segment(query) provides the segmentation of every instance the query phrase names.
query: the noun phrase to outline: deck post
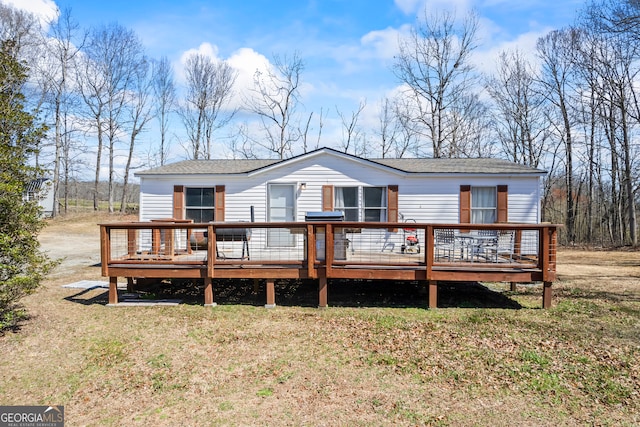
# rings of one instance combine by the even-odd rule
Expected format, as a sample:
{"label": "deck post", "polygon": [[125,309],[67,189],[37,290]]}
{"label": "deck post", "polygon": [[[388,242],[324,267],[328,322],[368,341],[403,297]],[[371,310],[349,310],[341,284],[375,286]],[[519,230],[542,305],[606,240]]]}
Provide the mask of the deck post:
{"label": "deck post", "polygon": [[253,281],[253,293],[256,294],[259,292],[260,284],[260,279],[256,278],[254,278]]}
{"label": "deck post", "polygon": [[108,305],[117,305],[118,303],[117,282],[117,277],[110,277],[109,280],[109,287],[108,298],[109,302]]}
{"label": "deck post", "polygon": [[516,283],[517,282],[510,282],[510,290],[511,292],[515,292],[517,290]]}
{"label": "deck post", "polygon": [[544,309],[550,308],[551,307],[552,297],[552,283],[554,282],[546,281],[545,281],[543,285],[543,303],[542,305]]}
{"label": "deck post", "polygon": [[429,280],[428,283],[428,305],[430,309],[435,308],[437,308],[437,281],[433,280]]}
{"label": "deck post", "polygon": [[214,301],[213,287],[212,284],[213,281],[211,277],[205,277],[204,280],[205,287],[204,290],[204,305],[208,307],[214,307],[217,305]]}
{"label": "deck post", "polygon": [[275,280],[273,279],[267,279],[266,282],[266,300],[265,308],[275,308],[276,304],[275,303]]}
{"label": "deck post", "polygon": [[327,287],[327,278],[325,277],[320,277],[319,280],[319,303],[318,307],[320,308],[324,308],[328,307],[328,301],[327,294],[328,296]]}
{"label": "deck post", "polygon": [[127,292],[131,293],[134,292],[135,292],[135,286],[134,279],[131,277],[127,277]]}
{"label": "deck post", "polygon": [[425,232],[425,237],[426,241],[425,243],[426,247],[424,257],[425,255],[426,279],[429,280],[432,275],[432,270],[433,264],[435,257],[434,255],[435,251],[435,246],[434,232],[433,225],[427,225]]}

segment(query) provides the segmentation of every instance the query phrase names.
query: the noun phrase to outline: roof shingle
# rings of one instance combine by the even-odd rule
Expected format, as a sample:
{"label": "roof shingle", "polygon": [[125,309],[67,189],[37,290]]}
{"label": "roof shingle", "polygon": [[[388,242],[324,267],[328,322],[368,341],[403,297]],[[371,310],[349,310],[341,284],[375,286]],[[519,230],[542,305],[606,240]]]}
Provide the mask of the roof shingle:
{"label": "roof shingle", "polygon": [[[502,159],[485,158],[443,159],[421,158],[402,158],[400,159],[363,159],[365,160],[408,173],[429,174],[457,173],[464,174],[544,174],[545,171],[531,167],[518,164]],[[262,168],[292,160],[288,159],[283,160],[271,159],[256,160],[252,159],[213,159],[211,160],[186,160],[143,171],[137,172],[136,176],[163,175],[189,175],[212,174],[242,174],[252,172]],[[334,150],[328,149],[320,149],[344,155]],[[361,159],[347,154],[346,156],[356,159]],[[304,154],[295,158],[306,156]]]}

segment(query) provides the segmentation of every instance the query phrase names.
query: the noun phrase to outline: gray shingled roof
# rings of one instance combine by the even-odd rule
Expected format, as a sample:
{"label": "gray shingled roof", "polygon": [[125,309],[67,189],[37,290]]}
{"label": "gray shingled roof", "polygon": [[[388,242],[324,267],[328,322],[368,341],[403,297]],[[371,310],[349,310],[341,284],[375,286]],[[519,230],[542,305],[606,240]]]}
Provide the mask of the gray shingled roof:
{"label": "gray shingled roof", "polygon": [[540,173],[545,173],[545,171],[514,163],[503,159],[484,158],[444,159],[429,159],[404,158],[400,159],[371,159],[372,161],[410,173],[476,173],[523,174]]}
{"label": "gray shingled roof", "polygon": [[[434,174],[451,173],[476,174],[545,174],[543,170],[517,164],[506,160],[486,158],[476,159],[433,159],[403,158],[401,159],[368,159],[372,162],[408,173],[430,173]],[[135,173],[139,176],[151,175],[236,174],[247,173],[282,162],[286,162],[292,159],[278,160],[273,159],[267,160],[235,159],[214,159],[210,160],[186,160]],[[350,155],[345,155],[356,159],[360,158]],[[339,152],[329,149],[323,149],[328,151]]]}
{"label": "gray shingled roof", "polygon": [[136,175],[172,175],[195,174],[232,174],[245,173],[280,162],[280,160],[223,159],[212,159],[210,160],[186,160],[158,167],[143,171],[137,172]]}

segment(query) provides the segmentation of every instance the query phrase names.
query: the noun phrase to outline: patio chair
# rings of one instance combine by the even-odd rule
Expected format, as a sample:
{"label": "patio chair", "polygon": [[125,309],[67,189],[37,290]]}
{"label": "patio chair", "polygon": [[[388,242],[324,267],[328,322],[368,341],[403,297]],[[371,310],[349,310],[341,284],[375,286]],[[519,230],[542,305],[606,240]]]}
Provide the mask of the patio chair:
{"label": "patio chair", "polygon": [[501,259],[509,261],[507,262],[512,262],[513,258],[514,248],[515,234],[513,230],[499,230],[495,244],[487,245],[483,246],[483,251],[487,254],[488,258],[491,262],[500,262]]}
{"label": "patio chair", "polygon": [[456,241],[454,231],[453,229],[434,229],[434,242],[435,256],[436,260],[439,260],[446,257],[449,261],[453,261],[455,255],[456,247]]}

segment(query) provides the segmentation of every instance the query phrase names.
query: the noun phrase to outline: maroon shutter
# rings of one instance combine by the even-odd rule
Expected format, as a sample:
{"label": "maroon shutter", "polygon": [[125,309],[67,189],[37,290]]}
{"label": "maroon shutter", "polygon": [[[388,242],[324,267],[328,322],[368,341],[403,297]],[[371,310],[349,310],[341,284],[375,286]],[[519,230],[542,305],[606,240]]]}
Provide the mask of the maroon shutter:
{"label": "maroon shutter", "polygon": [[508,185],[497,185],[497,223],[504,223],[508,222]]}
{"label": "maroon shutter", "polygon": [[459,206],[460,204],[459,213],[460,217],[459,222],[462,223],[471,223],[471,185],[460,185]]}

